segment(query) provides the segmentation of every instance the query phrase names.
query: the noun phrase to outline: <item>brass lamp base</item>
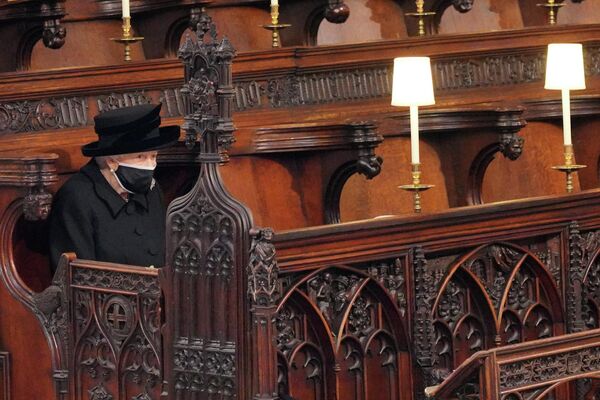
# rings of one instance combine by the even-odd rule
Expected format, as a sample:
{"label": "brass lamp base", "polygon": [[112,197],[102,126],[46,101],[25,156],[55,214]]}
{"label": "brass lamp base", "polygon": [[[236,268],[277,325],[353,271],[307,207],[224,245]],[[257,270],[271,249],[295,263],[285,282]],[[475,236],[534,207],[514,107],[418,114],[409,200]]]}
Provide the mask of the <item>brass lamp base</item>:
{"label": "brass lamp base", "polygon": [[434,185],[426,184],[422,184],[420,181],[420,177],[421,173],[420,168],[420,164],[416,163],[412,165],[412,178],[413,182],[412,184],[404,185],[399,186],[400,189],[408,191],[413,192],[414,212],[417,213],[421,213],[422,208],[421,205],[421,192],[425,191],[435,186]]}
{"label": "brass lamp base", "polygon": [[110,38],[110,40],[120,43],[124,45],[124,61],[128,62],[131,61],[131,49],[130,45],[139,41],[143,41],[144,37],[133,36],[131,32],[131,22],[130,17],[123,18],[123,23],[122,27],[123,31],[123,36],[118,38]]}
{"label": "brass lamp base", "polygon": [[577,172],[580,169],[586,168],[588,166],[584,165],[574,164],[573,161],[574,156],[573,149],[572,145],[565,145],[565,151],[564,155],[565,159],[565,164],[551,167],[556,170],[560,171],[566,174],[566,189],[567,193],[573,193],[573,173]]}

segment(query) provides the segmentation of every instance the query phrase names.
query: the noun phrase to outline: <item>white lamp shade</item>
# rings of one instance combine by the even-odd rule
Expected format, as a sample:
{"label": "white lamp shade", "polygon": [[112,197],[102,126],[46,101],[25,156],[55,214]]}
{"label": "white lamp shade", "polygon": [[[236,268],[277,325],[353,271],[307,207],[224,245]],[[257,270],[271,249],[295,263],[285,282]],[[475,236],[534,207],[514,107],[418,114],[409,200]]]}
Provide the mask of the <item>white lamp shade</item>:
{"label": "white lamp shade", "polygon": [[400,57],[394,59],[392,98],[391,105],[396,106],[422,106],[435,104],[430,59],[429,57]]}
{"label": "white lamp shade", "polygon": [[582,45],[578,44],[557,43],[548,45],[546,72],[545,89],[558,90],[576,90],[585,89],[584,63]]}

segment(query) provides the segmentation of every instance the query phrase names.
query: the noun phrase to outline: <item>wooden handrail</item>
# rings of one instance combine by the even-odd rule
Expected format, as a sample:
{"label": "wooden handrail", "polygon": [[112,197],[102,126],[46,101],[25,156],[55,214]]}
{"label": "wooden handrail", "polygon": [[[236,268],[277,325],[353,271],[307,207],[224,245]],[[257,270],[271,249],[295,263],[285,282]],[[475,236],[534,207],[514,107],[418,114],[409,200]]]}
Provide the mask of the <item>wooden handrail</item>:
{"label": "wooden handrail", "polygon": [[[430,398],[435,398],[439,400],[450,398],[455,390],[463,386],[476,370],[483,368],[493,369],[479,374],[486,379],[491,379],[491,382],[479,382],[480,386],[494,387],[498,394],[502,394],[552,386],[584,377],[594,376],[600,373],[600,329],[586,331],[495,348],[478,352],[466,360],[439,385],[426,388],[424,393]],[[563,368],[549,372],[544,367],[548,360],[564,358]],[[529,373],[525,377],[513,372],[526,368]],[[536,364],[541,368],[527,368],[531,364]]]}

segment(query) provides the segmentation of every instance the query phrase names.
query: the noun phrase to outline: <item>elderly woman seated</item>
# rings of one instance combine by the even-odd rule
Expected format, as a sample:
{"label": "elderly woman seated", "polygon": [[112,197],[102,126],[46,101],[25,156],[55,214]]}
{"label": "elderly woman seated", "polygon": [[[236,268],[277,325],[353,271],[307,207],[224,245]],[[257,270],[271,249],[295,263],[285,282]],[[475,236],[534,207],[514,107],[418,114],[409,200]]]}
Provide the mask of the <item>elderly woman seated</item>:
{"label": "elderly woman seated", "polygon": [[62,253],[75,252],[78,258],[128,264],[161,267],[164,263],[164,252],[165,206],[161,192],[153,177],[158,149],[173,144],[179,138],[179,126],[160,127],[160,105],[142,105],[103,112],[95,118],[95,128],[99,140],[83,146],[82,154],[94,158],[67,181],[57,193],[50,217],[50,252],[52,265],[55,269]]}

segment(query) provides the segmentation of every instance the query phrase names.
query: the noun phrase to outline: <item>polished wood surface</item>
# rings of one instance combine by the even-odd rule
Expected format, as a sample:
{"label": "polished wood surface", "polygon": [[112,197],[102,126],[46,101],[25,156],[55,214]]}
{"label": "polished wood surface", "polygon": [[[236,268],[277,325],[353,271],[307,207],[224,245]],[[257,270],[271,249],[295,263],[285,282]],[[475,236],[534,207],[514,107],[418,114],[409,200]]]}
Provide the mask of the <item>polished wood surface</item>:
{"label": "polished wood surface", "polygon": [[[269,21],[268,2],[217,0],[213,2],[142,0],[132,1],[134,30],[147,38],[133,48],[134,63],[121,64],[122,48],[108,40],[120,30],[120,1],[0,0],[0,32],[7,44],[0,71],[0,138],[0,395],[7,399],[260,399],[422,399],[425,387],[464,388],[457,396],[491,399],[503,378],[493,373],[495,357],[528,357],[550,345],[567,355],[583,343],[597,345],[600,211],[598,129],[600,28],[595,0],[566,1],[555,27],[548,26],[542,9],[525,1],[426,1],[426,10],[438,12],[427,24],[428,36],[417,38],[414,2],[370,1],[299,1],[282,4],[280,19],[294,25],[282,32],[283,49],[270,49],[270,36],[260,25]],[[186,126],[178,145],[160,152],[156,177],[170,203],[166,269],[156,271],[66,257],[54,278],[48,268],[45,221],[54,193],[86,161],[79,148],[95,138],[92,118],[103,110],[159,100],[163,105],[163,123]],[[413,215],[411,196],[396,187],[410,182],[408,110],[390,107],[391,59],[401,55],[431,55],[437,104],[421,109],[423,181],[436,186],[423,196],[424,215]],[[560,94],[542,89],[546,44],[557,41],[584,43],[586,54],[587,90],[573,93],[573,136],[577,161],[589,166],[575,177],[576,194],[564,195],[564,176],[550,168],[562,162]],[[562,386],[550,387],[554,398],[572,400],[599,395],[598,381],[572,382],[560,375]],[[201,95],[193,77],[207,77],[219,91],[186,99],[182,87]],[[184,69],[175,56],[182,43],[182,56],[196,57]],[[210,37],[207,15],[219,26],[219,37]],[[482,361],[484,373],[473,379],[473,360]],[[219,46],[185,44],[189,35]],[[566,364],[533,360],[544,368],[564,368]],[[517,368],[503,375],[513,381],[521,379]],[[205,119],[188,117],[202,109]]]}

